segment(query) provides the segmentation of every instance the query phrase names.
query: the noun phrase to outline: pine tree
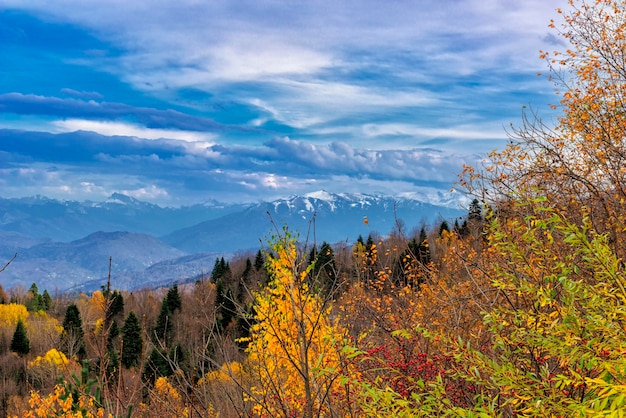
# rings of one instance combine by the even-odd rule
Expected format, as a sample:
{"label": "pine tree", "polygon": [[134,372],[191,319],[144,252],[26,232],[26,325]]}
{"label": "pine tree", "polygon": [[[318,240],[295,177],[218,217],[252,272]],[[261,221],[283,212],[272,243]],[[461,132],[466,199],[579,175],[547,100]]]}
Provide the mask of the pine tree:
{"label": "pine tree", "polygon": [[439,232],[439,236],[443,236],[442,235],[444,231],[449,232],[450,230],[449,226],[447,222],[448,221],[443,220],[440,225]]}
{"label": "pine tree", "polygon": [[163,376],[170,376],[172,373],[172,368],[167,353],[154,347],[152,350],[146,362],[142,375],[142,380],[150,385],[153,385],[157,378]]}
{"label": "pine tree", "polygon": [[331,292],[336,284],[336,264],[334,258],[334,252],[332,248],[328,243],[324,241],[321,246],[319,252],[314,248],[311,251],[309,258],[309,264],[313,264],[311,286],[312,289],[326,293]]}
{"label": "pine tree", "polygon": [[107,346],[109,349],[113,349],[116,338],[120,335],[119,327],[116,320],[114,320],[110,325],[107,337]]}
{"label": "pine tree", "polygon": [[222,286],[222,292],[225,292],[221,297],[221,302],[217,309],[217,315],[218,327],[222,332],[230,324],[232,320],[237,314],[237,309],[232,291],[229,287],[225,289]]}
{"label": "pine tree", "polygon": [[27,335],[25,326],[21,319],[19,319],[14,333],[12,339],[10,347],[11,351],[16,352],[18,355],[23,356],[27,355],[30,351],[30,342]]}
{"label": "pine tree", "polygon": [[226,282],[230,282],[231,272],[229,263],[225,261],[224,257],[220,257],[222,258],[216,260],[211,276],[212,281],[216,283],[219,279],[223,279]]}
{"label": "pine tree", "polygon": [[131,311],[125,321],[122,330],[122,354],[121,361],[123,366],[128,369],[139,364],[141,358],[143,347],[143,340],[141,334],[141,327],[138,318],[135,313]]}
{"label": "pine tree", "polygon": [[258,251],[255,258],[254,265],[255,269],[257,272],[261,270],[264,266],[265,262],[262,251],[260,250],[258,250]]}
{"label": "pine tree", "polygon": [[82,320],[78,308],[76,304],[70,304],[67,308],[63,323],[63,330],[61,336],[61,345],[62,351],[66,353],[71,357],[77,355],[81,360],[86,354],[86,350],[84,342],[84,335],[82,327]]}
{"label": "pine tree", "polygon": [[246,291],[249,287],[250,283],[250,278],[252,270],[252,263],[249,257],[246,260],[246,265],[244,270],[242,273],[241,279],[238,287],[237,288],[237,292],[236,299],[238,303],[243,303],[245,299]]}
{"label": "pine tree", "polygon": [[181,297],[179,293],[177,284],[174,284],[168,291],[165,299],[168,306],[169,312],[173,313],[177,310],[181,310],[182,306],[182,302]]}
{"label": "pine tree", "polygon": [[26,303],[27,309],[30,311],[36,312],[41,310],[45,310],[45,304],[42,295],[38,291],[38,286],[34,282],[30,288],[28,292],[29,294],[29,298]]}
{"label": "pine tree", "polygon": [[417,251],[414,254],[423,265],[428,265],[431,261],[431,256],[430,249],[428,243],[428,238],[424,227],[422,227],[420,231],[419,239],[419,243],[417,247]]}
{"label": "pine tree", "polygon": [[468,214],[468,221],[471,222],[482,222],[483,218],[482,215],[482,208],[477,198],[473,199],[469,207]]}
{"label": "pine tree", "polygon": [[52,306],[52,299],[50,295],[47,290],[44,290],[42,297],[44,308],[44,310],[48,311]]}
{"label": "pine tree", "polygon": [[154,342],[158,345],[162,344],[167,347],[170,342],[172,331],[172,326],[171,313],[168,306],[167,302],[164,298],[161,308],[156,324],[153,330],[153,334]]}
{"label": "pine tree", "polygon": [[123,314],[124,308],[124,300],[122,294],[116,290],[109,294],[105,292],[104,296],[105,296],[107,302],[106,317],[106,321],[108,325],[118,314]]}

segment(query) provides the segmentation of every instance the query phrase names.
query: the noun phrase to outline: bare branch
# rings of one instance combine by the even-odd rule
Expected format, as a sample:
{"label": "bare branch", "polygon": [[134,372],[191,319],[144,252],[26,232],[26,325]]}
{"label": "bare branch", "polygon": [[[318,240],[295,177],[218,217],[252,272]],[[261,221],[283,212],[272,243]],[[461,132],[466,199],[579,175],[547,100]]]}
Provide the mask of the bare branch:
{"label": "bare branch", "polygon": [[17,257],[18,255],[17,251],[14,256],[6,263],[2,269],[0,269],[0,273],[4,271]]}

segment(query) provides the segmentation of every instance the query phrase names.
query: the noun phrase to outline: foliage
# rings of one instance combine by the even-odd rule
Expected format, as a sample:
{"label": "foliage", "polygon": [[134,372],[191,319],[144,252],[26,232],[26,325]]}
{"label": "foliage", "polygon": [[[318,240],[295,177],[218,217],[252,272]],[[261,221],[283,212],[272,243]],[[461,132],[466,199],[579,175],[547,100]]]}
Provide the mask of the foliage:
{"label": "foliage", "polygon": [[0,304],[0,327],[6,329],[14,329],[16,326],[19,320],[25,321],[28,319],[29,315],[27,308],[23,304],[11,303],[9,304]]}
{"label": "foliage", "polygon": [[273,255],[267,257],[266,267],[272,279],[266,288],[255,294],[255,323],[251,326],[249,344],[246,350],[248,355],[246,368],[250,370],[250,377],[254,382],[247,392],[248,400],[253,403],[253,413],[262,416],[300,416],[309,417],[336,413],[337,405],[332,401],[333,394],[341,391],[336,372],[340,365],[338,349],[335,343],[343,338],[344,330],[330,315],[331,305],[316,293],[309,291],[306,278],[312,269],[312,265],[305,266],[296,251],[295,240],[286,232],[269,245]]}
{"label": "foliage", "polygon": [[88,395],[82,394],[76,398],[70,393],[68,393],[63,385],[57,385],[52,392],[47,396],[41,396],[38,392],[32,391],[28,402],[30,409],[23,412],[22,417],[27,418],[68,417],[66,418],[101,418],[105,416],[105,410],[101,407],[97,407],[94,403],[94,399]]}
{"label": "foliage", "polygon": [[[152,416],[178,418],[190,417],[189,407],[186,407],[180,393],[173,387],[166,377],[159,377],[156,381],[149,395],[148,403],[142,403],[139,407],[139,414],[142,416]],[[205,416],[214,416],[212,413]]]}

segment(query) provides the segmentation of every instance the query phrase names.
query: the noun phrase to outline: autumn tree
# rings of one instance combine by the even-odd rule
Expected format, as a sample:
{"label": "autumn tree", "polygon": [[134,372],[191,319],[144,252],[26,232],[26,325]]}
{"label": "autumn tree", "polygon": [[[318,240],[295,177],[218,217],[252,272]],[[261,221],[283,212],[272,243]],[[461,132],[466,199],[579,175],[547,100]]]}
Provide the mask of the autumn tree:
{"label": "autumn tree", "polygon": [[575,217],[577,223],[588,215],[598,232],[610,234],[611,244],[621,257],[626,256],[626,214],[623,210],[623,204],[626,199],[626,144],[623,139],[626,134],[626,115],[623,111],[626,97],[626,19],[623,0],[603,0],[597,1],[571,0],[569,10],[558,10],[562,23],[552,21],[550,25],[568,45],[565,51],[542,51],[541,56],[546,59],[550,67],[550,79],[555,82],[556,91],[560,98],[558,106],[562,113],[556,126],[544,124],[536,112],[525,113],[521,127],[512,129],[510,143],[506,149],[492,153],[483,171],[468,167],[462,183],[502,213],[525,215],[522,208],[513,203],[518,196],[544,196],[561,211]]}
{"label": "autumn tree", "polygon": [[287,232],[272,242],[270,248],[272,256],[266,257],[267,268],[272,279],[266,288],[255,294],[255,322],[250,329],[247,364],[253,384],[246,389],[246,395],[253,404],[255,414],[263,416],[299,416],[306,417],[336,415],[342,406],[333,402],[333,396],[341,391],[336,370],[339,366],[339,355],[335,343],[343,339],[345,332],[335,319],[331,318],[329,300],[310,290],[306,278],[314,266],[306,264],[297,251],[295,241]]}

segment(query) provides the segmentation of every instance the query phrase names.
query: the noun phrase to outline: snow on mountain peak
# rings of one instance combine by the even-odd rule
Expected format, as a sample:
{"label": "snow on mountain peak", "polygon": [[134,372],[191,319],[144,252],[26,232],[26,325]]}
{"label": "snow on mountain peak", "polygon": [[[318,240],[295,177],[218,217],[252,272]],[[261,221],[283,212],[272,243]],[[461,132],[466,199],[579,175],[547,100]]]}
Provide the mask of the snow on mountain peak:
{"label": "snow on mountain peak", "polygon": [[110,203],[125,205],[136,205],[140,203],[140,202],[132,197],[128,196],[124,194],[115,192],[107,199],[105,203],[107,203],[112,204]]}
{"label": "snow on mountain peak", "polygon": [[336,200],[336,196],[323,190],[318,190],[320,191],[317,191],[305,194],[304,197],[310,198],[317,199],[329,202],[333,202]]}

